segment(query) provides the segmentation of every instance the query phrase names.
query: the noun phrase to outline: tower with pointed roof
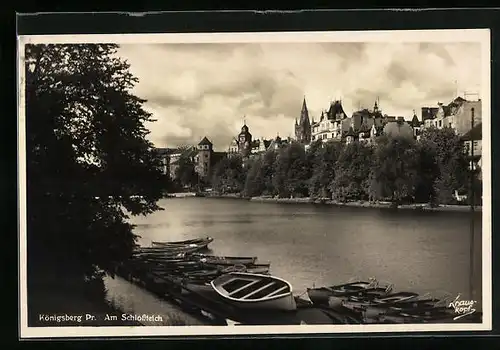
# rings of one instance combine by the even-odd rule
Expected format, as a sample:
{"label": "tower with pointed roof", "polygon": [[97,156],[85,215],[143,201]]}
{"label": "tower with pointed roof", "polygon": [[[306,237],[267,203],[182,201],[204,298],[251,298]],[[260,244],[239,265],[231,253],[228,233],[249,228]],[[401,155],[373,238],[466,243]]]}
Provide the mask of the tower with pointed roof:
{"label": "tower with pointed roof", "polygon": [[307,106],[305,96],[304,97],[300,117],[299,121],[295,123],[295,138],[299,143],[308,144],[311,142],[311,133],[312,133],[310,120]]}
{"label": "tower with pointed roof", "polygon": [[415,110],[413,110],[413,115],[412,119],[409,123],[412,128],[414,133],[414,137],[418,140],[421,133],[421,128],[423,123],[419,120],[416,114]]}
{"label": "tower with pointed roof", "polygon": [[247,157],[250,155],[252,147],[252,135],[250,132],[245,120],[240,132],[238,136],[238,150],[241,156],[243,157]]}
{"label": "tower with pointed roof", "polygon": [[213,151],[213,145],[210,140],[206,136],[197,144],[197,149],[198,153],[196,159],[196,171],[201,178],[206,178],[210,174],[211,168],[212,159],[211,159]]}

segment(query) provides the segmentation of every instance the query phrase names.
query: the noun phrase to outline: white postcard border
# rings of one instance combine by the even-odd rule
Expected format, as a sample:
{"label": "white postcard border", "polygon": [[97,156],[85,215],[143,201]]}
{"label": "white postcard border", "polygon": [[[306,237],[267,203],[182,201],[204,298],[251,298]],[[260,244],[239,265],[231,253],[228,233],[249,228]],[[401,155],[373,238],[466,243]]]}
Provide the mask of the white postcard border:
{"label": "white postcard border", "polygon": [[[195,336],[272,334],[277,335],[283,334],[358,333],[417,332],[487,331],[492,329],[492,308],[491,225],[491,112],[490,33],[489,29],[461,29],[457,30],[366,31],[319,32],[201,33],[74,35],[31,35],[18,37],[18,81],[19,85],[18,106],[18,145],[19,245],[20,254],[19,267],[20,338],[30,338],[117,337],[146,336]],[[26,222],[26,139],[24,101],[24,67],[22,63],[25,44],[50,43],[54,44],[63,43],[149,43],[255,43],[257,42],[294,43],[321,42],[479,42],[482,48],[482,77],[481,82],[483,150],[482,162],[483,166],[482,253],[482,288],[483,322],[479,324],[407,324],[385,325],[377,324],[355,325],[243,326],[175,326],[71,327],[28,327],[27,319]]]}

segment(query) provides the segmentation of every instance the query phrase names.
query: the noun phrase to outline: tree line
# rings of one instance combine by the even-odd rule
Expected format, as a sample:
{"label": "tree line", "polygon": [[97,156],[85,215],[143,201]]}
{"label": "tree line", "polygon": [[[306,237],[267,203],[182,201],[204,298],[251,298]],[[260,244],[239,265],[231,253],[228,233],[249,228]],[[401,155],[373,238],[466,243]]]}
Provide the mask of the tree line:
{"label": "tree line", "polygon": [[299,197],[310,197],[314,199],[331,199],[342,202],[351,201],[390,201],[395,204],[410,203],[456,204],[455,192],[468,194],[473,185],[474,191],[475,203],[480,202],[482,185],[478,175],[480,169],[476,167],[473,173],[469,170],[470,158],[465,154],[462,139],[450,128],[439,129],[431,128],[423,131],[420,140],[398,137],[380,136],[372,143],[360,142],[356,141],[348,144],[332,141],[324,143],[320,140],[312,143],[307,150],[300,144],[293,142],[277,150],[270,150],[259,156],[245,160],[240,157],[223,158],[215,167],[211,179],[211,183],[215,191],[222,193],[238,193],[244,197],[271,196],[282,198]]}

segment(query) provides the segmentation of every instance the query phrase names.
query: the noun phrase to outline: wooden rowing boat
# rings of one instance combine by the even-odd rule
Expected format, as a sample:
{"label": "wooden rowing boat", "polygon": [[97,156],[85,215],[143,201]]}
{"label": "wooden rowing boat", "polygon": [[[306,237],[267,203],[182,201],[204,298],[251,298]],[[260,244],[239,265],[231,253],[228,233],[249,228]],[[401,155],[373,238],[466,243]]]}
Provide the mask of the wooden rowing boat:
{"label": "wooden rowing boat", "polygon": [[162,245],[181,245],[198,244],[202,244],[207,242],[210,243],[214,240],[212,237],[207,237],[203,238],[199,238],[181,241],[177,241],[163,242],[154,241],[152,242],[153,244]]}
{"label": "wooden rowing boat", "polygon": [[169,242],[161,242],[153,241],[152,243],[152,247],[171,248],[171,249],[182,248],[198,248],[194,251],[207,248],[209,244],[213,241],[213,238],[209,237],[206,238],[189,240],[185,241]]}
{"label": "wooden rowing boat", "polygon": [[380,297],[375,298],[371,300],[367,300],[362,297],[352,296],[348,296],[347,299],[342,301],[342,306],[352,310],[364,310],[375,307],[378,308],[387,308],[416,299],[419,295],[413,292],[396,292]]}
{"label": "wooden rowing boat", "polygon": [[292,292],[292,287],[290,283],[282,279],[273,276],[238,272],[234,272],[220,276],[209,283],[213,289],[226,301],[239,308],[272,309],[290,311],[296,309],[296,302]]}
{"label": "wooden rowing boat", "polygon": [[378,283],[361,281],[328,287],[312,288],[307,289],[308,298],[315,304],[320,305],[332,305],[332,298],[342,300],[350,296],[355,296],[369,300],[389,294],[392,290],[392,285],[384,286],[379,286]]}
{"label": "wooden rowing boat", "polygon": [[252,264],[257,261],[257,257],[244,257],[228,256],[224,256],[206,255],[197,253],[193,253],[192,256],[194,259],[198,259],[201,262],[206,264],[223,265],[247,264]]}
{"label": "wooden rowing boat", "polygon": [[177,255],[184,254],[189,254],[197,251],[201,249],[200,246],[162,246],[164,247],[156,248],[152,247],[144,248],[135,251],[133,255],[139,255],[170,254],[170,255],[177,254]]}

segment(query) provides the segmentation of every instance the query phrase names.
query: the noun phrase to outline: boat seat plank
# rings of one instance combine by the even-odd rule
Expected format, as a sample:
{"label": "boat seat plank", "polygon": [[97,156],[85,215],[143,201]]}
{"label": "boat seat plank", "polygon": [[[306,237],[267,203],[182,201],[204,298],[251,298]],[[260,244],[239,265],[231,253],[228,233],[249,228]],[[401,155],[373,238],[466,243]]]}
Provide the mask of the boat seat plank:
{"label": "boat seat plank", "polygon": [[239,288],[234,290],[228,294],[230,296],[235,294],[243,290],[244,289],[248,288],[250,286],[255,284],[259,282],[259,280],[255,280]]}
{"label": "boat seat plank", "polygon": [[264,286],[257,289],[246,295],[241,298],[240,299],[244,300],[255,294],[256,294],[261,291],[275,284],[275,281],[273,281],[265,285]]}
{"label": "boat seat plank", "polygon": [[288,289],[288,286],[284,286],[267,295],[267,297],[270,297],[276,295],[285,290]]}

